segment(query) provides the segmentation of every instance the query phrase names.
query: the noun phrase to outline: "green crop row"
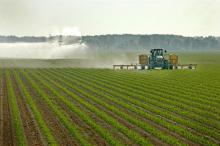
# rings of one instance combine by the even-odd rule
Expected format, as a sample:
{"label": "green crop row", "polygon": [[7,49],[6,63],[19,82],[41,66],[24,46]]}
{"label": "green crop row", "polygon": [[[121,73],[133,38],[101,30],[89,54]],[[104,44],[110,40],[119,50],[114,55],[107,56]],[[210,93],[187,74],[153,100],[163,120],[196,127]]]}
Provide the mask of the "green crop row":
{"label": "green crop row", "polygon": [[[186,87],[190,86],[192,88],[186,88],[190,90],[193,89],[196,91],[201,89],[201,87],[205,90],[200,92],[200,93],[209,95],[213,95],[213,93],[215,93],[219,95],[220,88],[219,87],[218,81],[216,77],[217,77],[218,73],[215,75],[212,76],[216,78],[215,80],[211,80],[210,77],[211,77],[210,74],[212,72],[206,73],[201,75],[201,71],[200,73],[188,71],[187,72],[181,71],[177,71],[171,70],[172,74],[169,73],[171,72],[156,72],[148,73],[150,72],[145,72],[145,74],[139,74],[139,76],[145,80],[146,79],[152,79],[160,82],[160,79],[162,79],[170,83],[179,83],[180,87]],[[132,74],[133,75],[137,74],[137,72],[131,72],[121,71],[120,74],[128,75],[128,76]],[[116,71],[109,70],[108,72],[114,73]],[[206,91],[211,91],[210,90],[214,92],[208,92]],[[184,84],[181,83],[185,82],[184,83]],[[146,75],[147,73],[147,77]],[[181,74],[181,78],[180,76]],[[213,75],[213,72],[212,73]],[[151,78],[148,78],[149,77]],[[216,90],[213,90],[214,89]]]}
{"label": "green crop row", "polygon": [[[219,80],[217,77],[211,77],[209,82],[206,77],[208,72],[203,72],[203,74],[187,71],[173,71],[172,74],[168,71],[153,72],[137,71],[114,71],[106,69],[79,69],[64,68],[60,69],[3,69],[3,80],[6,76],[7,92],[12,120],[12,125],[15,132],[15,136],[17,145],[27,145],[27,138],[25,134],[20,115],[15,89],[16,85],[21,93],[35,120],[45,141],[50,145],[58,145],[58,143],[46,122],[44,118],[41,114],[34,98],[30,92],[36,93],[39,97],[53,113],[53,114],[66,129],[72,137],[77,141],[79,145],[94,145],[95,140],[82,130],[88,126],[92,129],[91,133],[97,134],[110,145],[115,145],[117,146],[130,144],[143,145],[151,145],[157,143],[172,145],[218,145],[220,137],[220,125],[219,121],[220,107],[219,90],[220,84],[213,79]],[[75,124],[74,120],[72,114],[81,120],[82,125]],[[117,137],[118,133],[121,136]]]}
{"label": "green crop row", "polygon": [[[209,143],[209,144],[213,142],[210,142],[207,140],[201,140],[203,139],[191,134],[186,130],[182,129],[182,130],[179,128],[175,128],[177,126],[170,124],[168,125],[170,125],[169,128],[173,128],[174,131],[174,127],[175,129],[175,131],[179,131],[179,134],[181,134],[188,138],[197,142],[203,142],[208,144]],[[70,80],[72,79],[69,78],[66,80],[62,82],[65,82],[65,84],[67,84],[66,82]],[[132,109],[132,106],[128,107],[129,106],[125,107],[128,109]],[[74,84],[69,84],[69,87],[70,85],[73,89]],[[97,93],[95,94],[102,93],[100,92],[96,92],[96,90],[92,91]],[[141,113],[139,113],[143,115],[145,113],[143,112]],[[84,85],[82,85],[78,83],[78,85],[82,86]],[[155,118],[153,115],[152,118],[156,119]],[[157,120],[158,121],[156,122],[160,122],[160,120]],[[96,84],[92,85],[90,86],[96,86],[94,85]],[[89,90],[93,90],[91,89],[89,89]],[[88,86],[87,88],[88,90]],[[155,120],[153,120],[155,121],[157,121]],[[166,124],[168,124],[167,122]],[[91,96],[90,97],[91,99]]]}
{"label": "green crop row", "polygon": [[84,138],[80,132],[79,132],[77,128],[71,121],[67,114],[60,108],[56,105],[46,93],[40,89],[39,85],[38,85],[34,82],[32,78],[29,77],[26,73],[27,72],[21,71],[22,75],[25,77],[32,87],[41,97],[52,111],[54,112],[57,117],[72,136],[78,140],[81,145],[85,146],[89,146],[91,145],[90,142],[85,139]]}
{"label": "green crop row", "polygon": [[38,109],[38,108],[33,100],[33,99],[29,93],[26,86],[24,84],[20,78],[17,71],[14,71],[14,75],[18,84],[19,84],[20,88],[21,89],[23,94],[24,94],[26,100],[31,110],[31,112],[32,112],[37,123],[39,128],[40,128],[41,132],[46,139],[46,140],[48,144],[49,145],[54,146],[58,145],[52,133],[51,132],[51,131],[47,126],[41,114]]}
{"label": "green crop row", "polygon": [[[7,92],[7,97],[9,101],[10,108],[12,117],[12,121],[13,127],[15,130],[15,136],[16,142],[18,146],[23,146],[27,145],[26,139],[24,131],[23,126],[20,115],[19,109],[17,104],[17,100],[15,95],[12,83],[9,70],[6,70],[6,76]],[[8,122],[10,122],[9,120]]]}
{"label": "green crop row", "polygon": [[[134,84],[139,85],[143,85],[138,87],[149,87],[149,84],[155,84],[160,87],[162,87],[158,89],[169,90],[167,91],[173,91],[169,93],[172,95],[173,94],[175,95],[178,90],[179,95],[180,94],[184,97],[186,97],[183,99],[189,99],[191,102],[205,104],[205,105],[209,104],[214,106],[219,107],[219,104],[217,104],[216,101],[219,102],[220,100],[216,97],[218,96],[209,90],[209,92],[203,92],[200,90],[204,88],[204,87],[192,90],[191,88],[182,87],[182,83],[180,82],[173,82],[169,80],[163,79],[165,78],[160,78],[160,80],[153,80],[148,78],[148,80],[146,77],[144,78],[133,78],[136,76],[134,75],[130,76],[132,77],[120,76],[120,79],[125,79],[129,81],[136,79],[135,80]],[[111,77],[112,79],[112,75],[115,76],[119,74],[112,74]],[[188,95],[192,95],[190,96],[188,98]],[[105,75],[108,75],[106,72]],[[119,78],[117,77],[116,77],[117,79]],[[187,85],[190,86],[190,84]],[[200,93],[200,94],[197,93],[201,92]],[[214,100],[215,102],[213,102]]]}
{"label": "green crop row", "polygon": [[[88,102],[79,97],[72,92],[55,81],[51,80],[49,81],[54,85],[55,85],[66,93],[74,99],[78,101],[81,104],[93,112],[98,116],[116,128],[125,135],[139,145],[147,146],[145,145],[151,145],[148,140],[144,138],[139,134],[136,132],[129,129],[107,114],[104,112],[98,109],[94,106]],[[47,80],[49,80],[50,76],[48,76]]]}
{"label": "green crop row", "polygon": [[65,97],[56,90],[53,90],[55,89],[51,87],[54,85],[51,85],[45,81],[42,77],[38,75],[36,76],[35,74],[31,74],[35,80],[39,81],[40,82],[52,92],[58,98],[69,107],[69,109],[75,113],[85,122],[97,131],[110,145],[119,146],[124,145],[121,142],[116,139],[110,134],[108,130],[105,129],[100,126],[93,120],[87,115],[75,106]]}
{"label": "green crop row", "polygon": [[[196,83],[192,84],[191,85],[193,77],[187,77],[187,79],[184,79],[184,76],[182,71],[181,74],[181,79],[179,76],[175,76],[175,71],[172,71],[172,75],[170,75],[170,72],[152,72],[144,71],[144,73],[142,73],[138,71],[125,71],[127,70],[119,71],[106,70],[84,69],[73,69],[76,70],[81,70],[81,71],[93,74],[100,73],[104,73],[105,75],[109,75],[110,78],[112,74],[113,75],[120,75],[120,77],[125,77],[128,79],[136,78],[137,79],[142,79],[143,82],[144,80],[146,85],[148,82],[146,81],[150,80],[149,81],[153,80],[156,83],[160,83],[164,81],[166,82],[163,82],[167,85],[174,85],[177,83],[178,86],[172,86],[172,89],[184,89],[184,91],[189,91],[193,90],[195,92],[200,90],[202,86],[203,91],[195,93],[195,96],[197,93],[201,93],[203,94],[199,94],[199,96],[204,94],[208,96],[204,97],[212,100],[213,98],[208,97],[214,95],[219,95],[219,88],[216,88],[216,85],[213,86],[213,83],[211,81],[211,85],[209,82],[203,82],[201,83],[202,78],[199,78],[199,79]],[[191,88],[185,88],[189,86],[191,86]],[[214,92],[208,92],[206,91],[211,91],[210,90]],[[203,86],[206,84],[207,83],[207,86]],[[189,82],[186,81],[189,80]],[[181,83],[185,82],[184,83],[184,84]],[[191,76],[191,71],[190,74]],[[211,88],[209,87],[212,86]],[[182,79],[183,77],[183,81]]]}
{"label": "green crop row", "polygon": [[[135,89],[137,89],[141,91],[150,90],[155,94],[155,93],[159,94],[162,93],[169,96],[172,100],[176,100],[177,102],[184,103],[191,106],[201,108],[201,110],[207,111],[207,109],[212,111],[215,112],[219,113],[219,109],[218,111],[215,107],[210,106],[206,106],[212,104],[213,104],[218,107],[219,107],[219,104],[214,103],[216,102],[208,101],[211,99],[204,100],[205,97],[209,97],[211,96],[196,97],[199,95],[194,93],[193,91],[188,92],[184,92],[181,90],[185,90],[184,88],[180,88],[177,90],[173,90],[173,88],[178,88],[178,85],[180,84],[173,83],[169,81],[169,85],[166,81],[163,85],[163,79],[159,79],[161,80],[157,83],[156,84],[155,80],[148,79],[144,80],[143,78],[135,78],[135,75],[134,75],[130,77],[125,75],[123,76],[116,74],[112,74],[108,75],[108,73],[104,73],[100,74],[99,73],[95,73],[94,76],[99,76],[97,77],[102,78],[102,76],[108,76],[108,79],[114,79],[115,82],[121,84],[121,80],[124,84],[126,79],[126,85],[128,85],[128,83],[133,83],[128,86],[130,86]],[[83,72],[89,74],[91,73],[89,72]],[[191,95],[192,93],[192,96],[188,96]],[[202,95],[203,94],[198,94],[200,95]],[[210,98],[213,99],[213,98],[214,97]],[[202,103],[199,102],[202,101]]]}
{"label": "green crop row", "polygon": [[[131,80],[135,79],[134,85],[135,84],[139,84],[141,88],[143,85],[147,85],[148,86],[153,84],[154,85],[158,84],[158,86],[162,86],[162,89],[168,89],[175,93],[175,91],[176,91],[183,93],[182,95],[187,94],[197,95],[195,96],[191,96],[197,100],[207,102],[214,100],[215,101],[219,101],[219,100],[216,96],[220,94],[214,90],[213,92],[208,92],[213,90],[210,89],[208,90],[207,91],[203,89],[206,87],[202,87],[203,90],[201,90],[201,88],[192,89],[195,86],[191,86],[192,88],[188,88],[181,82],[178,81],[179,79],[176,81],[172,81],[172,79],[162,78],[160,76],[160,78],[148,75],[138,74],[137,72],[116,72],[116,73],[109,70],[103,71],[97,71],[97,72],[93,70],[83,70],[83,72],[96,75],[98,74],[99,76],[103,74],[106,76],[107,76],[112,79],[113,77],[117,76],[121,79]],[[188,87],[189,86],[191,85],[187,83]],[[196,93],[199,92],[200,94]],[[215,98],[212,97],[215,96]]]}
{"label": "green crop row", "polygon": [[[172,95],[169,90],[164,91],[163,89],[160,93],[159,89],[162,89],[162,87],[158,87],[158,84],[152,84],[155,86],[144,86],[144,84],[135,86],[135,82],[139,82],[134,80],[133,81],[129,81],[129,79],[126,79],[126,83],[125,84],[125,80],[120,79],[124,77],[119,77],[112,81],[112,80],[106,77],[105,77],[101,77],[106,75],[101,75],[96,77],[99,78],[97,79],[104,78],[103,81],[104,82],[110,82],[114,84],[114,86],[123,86],[123,89],[132,91],[138,95],[147,96],[152,97],[152,95],[158,95],[153,97],[155,98],[153,99],[160,101],[158,102],[163,101],[163,103],[167,103],[168,105],[172,105],[172,103],[175,103],[176,106],[184,109],[184,111],[189,111],[198,114],[196,115],[201,115],[201,118],[203,118],[207,117],[208,121],[211,118],[213,118],[217,120],[219,120],[219,117],[215,114],[211,112],[207,111],[207,109],[201,109],[200,107],[196,107],[196,104],[191,103],[188,99],[187,104],[183,98],[177,91],[176,95]],[[91,76],[94,78],[97,76],[95,75]],[[157,96],[161,98],[158,100]],[[113,78],[112,75],[111,78]],[[145,87],[140,87],[143,86]],[[152,92],[147,92],[150,91]]]}
{"label": "green crop row", "polygon": [[[173,115],[172,112],[164,112],[160,109],[158,109],[152,106],[139,101],[134,100],[126,96],[123,95],[128,94],[134,97],[137,96],[128,90],[121,92],[122,91],[118,88],[113,86],[112,87],[110,82],[107,83],[109,84],[106,84],[102,82],[98,82],[98,79],[96,78],[90,79],[92,78],[86,78],[86,76],[84,75],[80,75],[80,73],[78,73],[73,76],[71,76],[74,81],[77,80],[79,80],[82,84],[83,82],[91,87],[95,87],[98,91],[96,91],[96,94],[101,94],[101,97],[104,97],[103,92],[99,92],[102,91],[104,91],[112,95],[112,98],[119,97],[122,99],[125,99],[125,101],[129,101],[131,103],[148,110],[149,112],[149,110],[155,114],[163,116],[171,120],[175,121],[175,123],[179,123],[189,127],[193,129],[197,130],[197,132],[201,132],[210,136],[216,137],[216,139],[220,139],[220,136],[217,131],[216,133],[215,131],[205,127],[206,126],[201,125],[201,123],[195,122],[191,122],[193,121],[186,119],[185,121],[183,118],[179,117]],[[156,102],[157,106],[161,107],[165,105]],[[148,100],[147,103],[152,102]],[[66,77],[69,75],[65,75]],[[194,116],[190,117],[193,118],[193,117]],[[172,110],[175,111],[177,110]]]}
{"label": "green crop row", "polygon": [[[176,145],[185,145],[178,140],[173,137],[166,135],[162,132],[149,125],[149,124],[142,121],[138,119],[133,117],[128,114],[122,112],[113,106],[106,103],[93,96],[92,96],[83,90],[79,88],[72,84],[72,85],[66,81],[64,81],[66,85],[70,86],[70,87],[79,92],[83,95],[91,99],[96,103],[103,106],[104,107],[108,108],[108,110],[113,112],[124,119],[125,119],[131,123],[136,125],[143,129],[147,132],[152,134],[153,135],[157,137],[163,141],[169,144]],[[96,91],[89,88],[87,88],[88,90],[93,91],[93,93],[97,94],[97,92]],[[84,85],[80,84],[81,87],[84,87]],[[75,82],[74,84],[79,85],[79,84]]]}
{"label": "green crop row", "polygon": [[[180,84],[184,82],[186,86],[190,85],[192,88],[192,89],[200,91],[201,87],[205,90],[201,92],[203,93],[201,94],[205,94],[207,93],[211,95],[214,93],[218,94],[219,96],[220,87],[218,83],[218,80],[216,80],[218,73],[216,72],[217,74],[214,73],[215,74],[212,76],[216,79],[212,80],[210,78],[210,73],[212,73],[213,75],[213,72],[208,71],[210,72],[206,73],[208,72],[204,73],[206,74],[196,73],[195,77],[194,75],[193,77],[191,73],[189,73],[182,75],[182,73],[181,72],[181,78],[179,78],[179,76],[180,74],[173,74],[171,77],[167,78],[167,81],[170,81],[179,82]],[[182,87],[184,87],[183,83],[181,86]],[[210,90],[214,92],[208,92],[206,91],[211,91]],[[208,83],[207,81],[208,78]],[[201,83],[202,81],[202,85]]]}
{"label": "green crop row", "polygon": [[[151,98],[146,98],[140,94],[136,94],[135,91],[136,91],[135,89],[131,90],[132,89],[127,89],[127,85],[126,87],[121,85],[122,84],[117,84],[107,80],[109,79],[103,80],[105,79],[101,80],[98,76],[97,78],[94,74],[93,78],[91,78],[85,74],[84,74],[80,72],[77,72],[71,75],[74,77],[76,76],[79,77],[75,79],[79,79],[87,77],[86,81],[87,80],[88,81],[95,82],[95,83],[106,87],[105,90],[110,90],[110,91],[114,90],[116,92],[115,96],[119,95],[121,92],[123,95],[127,95],[136,99],[140,99],[142,102],[145,101],[147,102],[145,103],[150,103],[156,106],[161,108],[162,107],[168,110],[169,111],[177,113],[179,116],[180,114],[182,119],[184,116],[190,118],[190,120],[187,119],[187,122],[191,122],[196,119],[196,121],[198,121],[195,126],[192,126],[194,129],[197,124],[199,125],[203,122],[203,126],[211,125],[209,126],[218,128],[219,126],[219,122],[215,120],[207,119],[209,120],[202,118],[204,117],[199,116],[196,114],[182,110],[177,107],[169,106],[171,104],[165,104],[152,99],[152,97],[158,98],[153,94],[149,94]],[[64,70],[63,73],[65,72]],[[146,94],[148,94],[147,92]],[[81,74],[83,75],[80,75]],[[138,91],[139,93],[139,90]]]}
{"label": "green crop row", "polygon": [[[192,78],[196,78],[194,77],[190,77],[184,78],[184,74],[183,76],[182,74],[180,78],[178,73],[178,75],[176,75],[175,72],[171,75],[173,76],[167,76],[162,78],[158,78],[158,76],[153,75],[149,77],[150,76],[141,76],[144,82],[145,81],[151,79],[149,80],[153,80],[158,83],[163,83],[167,85],[171,85],[173,90],[173,91],[178,90],[182,90],[190,92],[195,95],[200,96],[201,96],[207,100],[213,100],[213,96],[214,97],[216,98],[214,99],[219,101],[219,99],[215,97],[218,95],[219,95],[219,89],[214,88],[210,83],[205,86],[203,85],[207,82],[203,82],[203,80],[201,84],[201,81],[203,77],[200,77],[198,81],[194,83],[192,82]],[[132,76],[135,76],[135,74],[132,74]],[[212,86],[210,89],[210,85]],[[190,87],[192,88],[187,88]],[[203,90],[200,89],[202,88]],[[213,92],[208,92],[211,91]],[[205,95],[207,96],[202,96]],[[112,71],[111,73],[113,73]],[[170,84],[167,84],[168,83]]]}

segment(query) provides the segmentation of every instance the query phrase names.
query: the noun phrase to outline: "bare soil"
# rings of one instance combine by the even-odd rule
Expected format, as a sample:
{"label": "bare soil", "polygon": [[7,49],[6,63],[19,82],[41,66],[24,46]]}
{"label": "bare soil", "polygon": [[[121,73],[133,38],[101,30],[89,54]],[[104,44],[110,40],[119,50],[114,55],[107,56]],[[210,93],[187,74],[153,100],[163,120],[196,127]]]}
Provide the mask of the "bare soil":
{"label": "bare soil", "polygon": [[26,80],[21,76],[26,86],[29,90],[29,92],[35,101],[36,104],[46,123],[52,132],[52,133],[55,137],[55,138],[59,144],[59,145],[66,146],[78,146],[78,144],[76,140],[71,136],[67,130],[62,124],[56,117],[49,107],[47,105],[38,94],[34,91]]}
{"label": "bare soil", "polygon": [[15,145],[13,134],[13,131],[11,118],[11,114],[9,106],[9,103],[7,95],[7,86],[5,74],[3,73],[2,81],[1,92],[1,96],[2,100],[1,101],[3,106],[2,107],[2,121],[3,121],[1,125],[2,132],[1,137],[2,137],[1,140],[2,138],[1,145],[4,146],[11,146]]}
{"label": "bare soil", "polygon": [[33,146],[40,146],[45,145],[46,142],[44,141],[43,140],[42,136],[34,118],[30,109],[29,108],[25,99],[25,97],[22,93],[16,81],[15,80],[14,76],[11,76],[12,81],[14,88],[15,94],[17,98],[17,102],[19,107],[21,118],[22,121],[25,134],[28,145]]}

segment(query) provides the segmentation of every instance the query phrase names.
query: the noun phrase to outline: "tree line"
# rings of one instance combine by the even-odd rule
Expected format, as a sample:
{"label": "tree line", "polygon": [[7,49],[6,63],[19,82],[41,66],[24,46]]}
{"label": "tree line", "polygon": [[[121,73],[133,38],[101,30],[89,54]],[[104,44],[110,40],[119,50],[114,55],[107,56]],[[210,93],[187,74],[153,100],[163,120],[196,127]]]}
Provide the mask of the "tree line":
{"label": "tree line", "polygon": [[[171,50],[219,50],[220,48],[220,37],[209,36],[205,37],[188,37],[177,35],[162,35],[158,34],[148,35],[139,35],[124,34],[120,35],[105,35],[87,36],[83,36],[82,38],[82,42],[80,43],[84,43],[92,49],[101,50],[117,51],[118,50],[137,50],[144,49],[159,48],[163,48]],[[43,37],[25,36],[21,37],[15,36],[0,36],[0,43],[10,43],[25,42],[29,43],[36,42],[47,42],[49,38],[50,37],[46,37],[42,36]]]}

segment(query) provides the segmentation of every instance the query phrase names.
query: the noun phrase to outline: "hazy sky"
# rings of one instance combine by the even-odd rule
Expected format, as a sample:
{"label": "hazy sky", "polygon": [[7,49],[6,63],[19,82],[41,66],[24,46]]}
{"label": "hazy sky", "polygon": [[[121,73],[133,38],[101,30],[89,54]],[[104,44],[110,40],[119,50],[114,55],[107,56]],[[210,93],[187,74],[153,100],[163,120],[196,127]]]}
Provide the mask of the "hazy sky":
{"label": "hazy sky", "polygon": [[69,30],[73,33],[79,34],[78,29],[82,32],[83,35],[110,34],[119,34],[123,33],[140,34],[176,34],[188,36],[198,36],[205,35],[203,36],[211,35],[220,36],[220,0],[0,0],[0,35],[7,35],[11,34],[16,35],[46,35],[60,32],[62,29]]}

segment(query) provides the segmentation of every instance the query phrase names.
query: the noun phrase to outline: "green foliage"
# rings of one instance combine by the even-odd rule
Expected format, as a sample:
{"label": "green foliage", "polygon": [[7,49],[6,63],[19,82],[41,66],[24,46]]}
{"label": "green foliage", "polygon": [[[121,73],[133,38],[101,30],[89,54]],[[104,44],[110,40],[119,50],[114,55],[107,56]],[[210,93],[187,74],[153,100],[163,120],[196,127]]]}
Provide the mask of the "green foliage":
{"label": "green foliage", "polygon": [[33,99],[27,89],[27,88],[22,81],[19,76],[17,71],[14,71],[14,74],[17,81],[20,87],[21,88],[24,95],[29,106],[40,129],[43,135],[46,137],[48,145],[53,146],[54,146],[58,145],[52,133],[51,132],[51,131],[47,126],[36,105]]}
{"label": "green foliage", "polygon": [[[26,142],[20,117],[19,108],[17,105],[14,90],[11,79],[11,75],[13,75],[21,90],[42,133],[50,145],[57,145],[57,141],[54,138],[39,111],[34,99],[30,93],[30,87],[51,110],[55,116],[77,142],[81,145],[93,145],[97,142],[91,137],[85,136],[85,131],[81,131],[83,125],[88,126],[108,144],[117,146],[133,144],[140,145],[150,145],[159,143],[170,145],[219,145],[220,132],[220,98],[220,63],[219,54],[214,54],[210,55],[204,53],[197,56],[193,54],[187,57],[199,64],[198,70],[176,70],[146,71],[133,71],[101,69],[79,69],[73,68],[51,69],[35,69],[13,70],[13,74],[10,74],[10,70],[6,70],[6,76],[8,96],[12,114],[13,122],[17,137],[18,145],[25,145]],[[79,125],[72,122],[71,112],[73,114],[84,123]],[[115,133],[120,134],[119,138]]]}
{"label": "green foliage", "polygon": [[47,104],[56,115],[61,122],[68,130],[72,136],[78,140],[81,145],[86,146],[90,146],[91,144],[85,139],[84,138],[79,131],[76,126],[77,125],[72,124],[71,120],[70,119],[67,114],[51,100],[49,96],[39,87],[39,85],[34,82],[32,78],[29,77],[26,73],[27,72],[22,72],[24,76],[29,82],[31,85],[37,92]]}
{"label": "green foliage", "polygon": [[[16,97],[14,91],[11,79],[10,78],[10,74],[9,70],[6,70],[6,77],[7,91],[8,95],[7,95],[9,102],[10,108],[11,106],[12,121],[13,127],[15,130],[15,138],[18,146],[23,146],[27,145],[25,136],[22,123],[19,110]],[[9,120],[8,122],[10,122]]]}
{"label": "green foliage", "polygon": [[[174,144],[178,144],[178,142],[174,139],[167,137],[163,135],[158,131],[141,122],[136,119],[123,114],[113,107],[109,107],[109,105],[104,102],[102,102],[96,98],[93,97],[79,88],[77,87],[79,86],[85,88],[88,92],[88,90],[91,91],[97,95],[101,95],[99,96],[107,98],[115,103],[140,115],[140,116],[144,116],[158,124],[159,124],[181,135],[186,138],[196,142],[197,143],[205,144],[209,144],[213,143],[211,142],[205,137],[201,138],[201,136],[200,135],[196,135],[175,124],[176,123],[178,122],[183,123],[184,127],[186,125],[190,127],[195,129],[195,127],[199,129],[199,133],[201,131],[207,134],[207,135],[211,135],[217,138],[219,137],[219,135],[217,131],[216,132],[208,129],[202,126],[197,126],[198,123],[194,124],[192,121],[188,122],[176,117],[171,115],[168,113],[158,109],[158,110],[153,107],[147,106],[148,105],[129,98],[128,97],[123,95],[125,95],[131,91],[132,89],[128,89],[124,91],[122,95],[120,92],[122,91],[118,90],[117,92],[111,91],[114,86],[110,85],[114,82],[108,81],[108,84],[101,84],[101,86],[97,86],[97,81],[93,84],[88,77],[84,80],[81,80],[88,75],[85,74],[81,75],[80,71],[75,73],[74,75],[63,74],[64,71],[62,69],[62,76],[56,73],[60,71],[54,70],[56,71],[51,71],[51,74],[46,74],[43,76],[54,76],[54,78],[58,77],[59,75],[59,80],[64,77],[64,80],[60,81],[69,86],[73,89],[80,92],[96,102],[103,106],[108,106],[109,110],[113,111],[134,124],[136,124],[147,131],[148,131],[159,138],[166,142],[173,145]],[[128,101],[132,102],[131,103],[139,106],[149,110],[155,113],[155,114],[150,115],[142,110],[143,109],[135,108],[135,107],[125,103]],[[174,124],[167,121],[160,117],[156,117],[155,115],[156,114],[165,116],[168,119],[174,120]],[[109,90],[107,89],[111,89],[110,90],[109,94],[113,95],[113,97],[111,97],[103,93],[103,91]],[[112,98],[117,97],[121,99],[125,99],[125,102],[122,102],[117,99]],[[123,84],[121,83],[117,83],[117,81],[115,81],[117,85],[115,85],[117,89],[121,88],[116,86]],[[102,75],[97,75],[101,78],[107,74],[107,72],[106,72]],[[96,78],[95,79],[95,75],[93,75],[94,80],[92,81],[96,81],[100,79]],[[133,97],[137,97],[138,95],[133,94]],[[73,81],[75,83],[68,83],[69,81]],[[125,87],[130,85],[128,84],[123,88],[127,88]],[[137,91],[134,88],[133,89],[133,91]],[[103,77],[107,80],[109,79],[107,78]],[[98,74],[97,71],[95,74]],[[159,104],[158,100],[157,103]],[[96,87],[95,89],[93,88]]]}
{"label": "green foliage", "polygon": [[40,81],[44,86],[45,86],[55,95],[63,102],[75,113],[88,124],[96,130],[110,145],[119,146],[124,145],[116,139],[105,129],[100,126],[101,125],[96,124],[94,120],[93,120],[83,112],[75,106],[65,97],[56,90],[54,90],[53,85],[53,84],[48,83],[44,81],[44,80],[41,76],[37,75],[35,75],[36,80]]}
{"label": "green foliage", "polygon": [[[76,100],[81,104],[83,105],[90,110],[95,113],[104,120],[108,123],[110,124],[126,135],[135,142],[140,145],[147,146],[145,145],[150,145],[150,144],[147,140],[142,137],[137,133],[131,130],[130,130],[124,126],[116,120],[113,118],[107,115],[105,112],[101,111],[89,103],[85,101],[72,92],[68,90],[68,89],[61,85],[57,82],[52,80],[50,80],[52,84],[58,87],[69,95]],[[115,142],[112,144],[116,144]],[[57,96],[60,97],[60,96],[61,95]],[[56,94],[58,94],[57,92]],[[66,101],[65,103],[67,103]]]}

